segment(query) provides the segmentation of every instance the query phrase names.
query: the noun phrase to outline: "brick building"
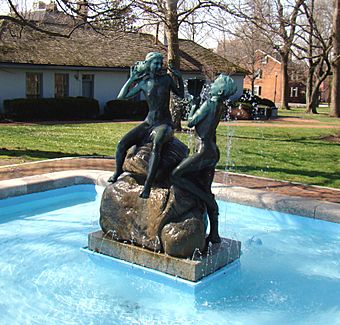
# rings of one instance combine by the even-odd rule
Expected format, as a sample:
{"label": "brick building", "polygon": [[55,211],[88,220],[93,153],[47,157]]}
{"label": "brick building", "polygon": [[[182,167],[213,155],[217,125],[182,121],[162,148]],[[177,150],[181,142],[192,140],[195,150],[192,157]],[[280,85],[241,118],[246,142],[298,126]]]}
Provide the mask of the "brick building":
{"label": "brick building", "polygon": [[[281,102],[282,90],[282,85],[281,62],[277,59],[261,50],[257,50],[256,53],[255,63],[253,71],[255,71],[254,90],[254,94],[267,99],[271,100],[276,103]],[[305,76],[305,71],[303,66],[291,63],[289,69],[289,103],[306,103],[305,95],[306,93]],[[252,76],[248,75],[244,81],[244,88],[251,90],[251,84]]]}
{"label": "brick building", "polygon": [[[281,74],[281,64],[279,60],[268,54],[260,50],[256,50],[256,58],[255,62],[254,71],[256,71],[256,77],[254,83],[254,94],[263,98],[266,98],[275,102],[279,102],[281,99],[281,91],[282,87]],[[246,76],[244,82],[244,88],[250,90],[252,89],[251,76]]]}

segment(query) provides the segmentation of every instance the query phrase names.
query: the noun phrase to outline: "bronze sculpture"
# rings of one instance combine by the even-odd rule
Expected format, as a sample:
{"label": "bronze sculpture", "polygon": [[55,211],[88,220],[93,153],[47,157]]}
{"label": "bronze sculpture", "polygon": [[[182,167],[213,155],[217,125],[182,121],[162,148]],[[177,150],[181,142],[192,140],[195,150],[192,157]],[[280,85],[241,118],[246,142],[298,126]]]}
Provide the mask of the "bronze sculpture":
{"label": "bronze sculpture", "polygon": [[[210,90],[210,97],[199,107],[193,105],[188,118],[188,127],[194,127],[199,141],[199,147],[197,152],[182,161],[173,171],[171,179],[174,184],[188,191],[197,196],[206,203],[210,224],[210,233],[206,242],[219,243],[221,240],[218,231],[218,206],[211,191],[211,184],[213,180],[214,169],[220,157],[218,148],[216,144],[216,129],[219,123],[222,112],[223,102],[237,91],[233,80],[228,76],[221,74],[213,83]],[[187,178],[188,174],[199,171],[205,171],[210,176],[207,181],[203,189]]]}
{"label": "bronze sculpture", "polygon": [[[219,159],[219,153],[216,143],[216,131],[221,115],[224,101],[236,91],[234,81],[226,75],[220,75],[212,85],[209,98],[200,106],[200,94],[204,81],[196,80],[188,91],[193,97],[188,126],[194,127],[200,144],[198,151],[188,158],[189,151],[186,145],[173,136],[173,126],[169,109],[170,90],[179,96],[184,97],[184,86],[180,73],[170,69],[177,80],[177,85],[172,77],[162,70],[163,58],[160,53],[152,52],[146,55],[145,61],[137,62],[131,71],[129,80],[125,83],[118,96],[119,99],[130,99],[142,91],[148,103],[149,112],[144,122],[127,133],[118,144],[116,155],[116,172],[109,180],[112,184],[108,185],[103,193],[100,211],[100,225],[105,235],[109,233],[113,240],[127,242],[156,251],[179,257],[191,257],[198,252],[206,252],[208,242],[217,243],[222,242],[218,233],[218,207],[211,189],[215,167]],[[206,239],[206,211],[210,221],[210,233]],[[118,179],[124,171],[128,173]]]}
{"label": "bronze sculpture", "polygon": [[173,125],[169,109],[170,91],[180,97],[184,97],[184,84],[180,73],[169,65],[169,69],[177,79],[178,86],[170,75],[162,71],[163,61],[163,57],[161,53],[155,52],[151,52],[146,55],[145,61],[139,62],[131,69],[130,77],[123,87],[118,95],[117,99],[128,99],[134,97],[141,92],[144,94],[149,107],[149,112],[144,122],[127,133],[120,141],[117,147],[116,156],[116,170],[113,176],[108,181],[114,184],[123,172],[123,165],[128,149],[134,145],[152,140],[152,150],[149,165],[148,173],[140,198],[149,198],[152,183],[156,174],[162,148],[164,144],[172,138],[173,134]]}

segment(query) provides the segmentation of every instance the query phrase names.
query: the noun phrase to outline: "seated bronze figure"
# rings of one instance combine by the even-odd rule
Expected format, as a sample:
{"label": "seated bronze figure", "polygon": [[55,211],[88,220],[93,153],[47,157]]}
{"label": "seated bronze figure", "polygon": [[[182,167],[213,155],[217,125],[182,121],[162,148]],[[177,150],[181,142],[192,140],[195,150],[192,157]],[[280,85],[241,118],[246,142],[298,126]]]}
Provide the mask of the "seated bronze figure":
{"label": "seated bronze figure", "polygon": [[151,52],[146,55],[145,61],[139,62],[131,69],[130,77],[121,90],[117,98],[120,99],[129,99],[135,96],[139,93],[143,93],[148,104],[149,110],[148,114],[144,122],[127,133],[119,142],[116,153],[116,170],[113,176],[108,181],[114,183],[123,172],[123,165],[128,149],[135,145],[147,142],[152,140],[153,145],[150,159],[148,173],[143,190],[140,194],[140,198],[148,198],[150,194],[151,186],[155,177],[159,163],[162,146],[173,137],[173,125],[169,108],[170,96],[170,91],[180,97],[184,97],[184,86],[181,74],[170,66],[169,69],[176,78],[177,84],[170,75],[163,71],[163,57],[161,53],[155,52]]}

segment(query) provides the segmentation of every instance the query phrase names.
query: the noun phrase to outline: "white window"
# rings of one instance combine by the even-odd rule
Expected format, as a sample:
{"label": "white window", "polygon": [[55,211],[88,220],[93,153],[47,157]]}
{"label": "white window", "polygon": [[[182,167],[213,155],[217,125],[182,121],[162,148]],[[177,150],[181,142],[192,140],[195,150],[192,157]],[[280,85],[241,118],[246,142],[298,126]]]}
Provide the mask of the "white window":
{"label": "white window", "polygon": [[266,55],[267,56],[263,56],[261,59],[261,64],[267,64],[268,62],[268,56]]}
{"label": "white window", "polygon": [[263,70],[262,69],[258,69],[255,73],[256,79],[262,79],[263,75]]}
{"label": "white window", "polygon": [[295,98],[298,97],[298,87],[291,87],[290,90],[290,97],[294,98],[295,96]]}
{"label": "white window", "polygon": [[255,85],[254,88],[254,95],[259,96],[261,96],[262,87],[260,86]]}

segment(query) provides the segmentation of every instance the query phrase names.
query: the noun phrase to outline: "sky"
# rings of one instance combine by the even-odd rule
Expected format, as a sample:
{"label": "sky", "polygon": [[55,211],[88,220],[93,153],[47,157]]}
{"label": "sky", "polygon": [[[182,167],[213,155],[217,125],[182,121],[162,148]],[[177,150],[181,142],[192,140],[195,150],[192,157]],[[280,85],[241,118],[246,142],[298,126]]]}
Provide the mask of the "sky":
{"label": "sky", "polygon": [[[203,46],[208,48],[215,49],[217,46],[217,41],[216,32],[213,38],[208,32],[204,37],[199,37],[196,41]],[[13,2],[17,3],[22,10],[25,11],[32,10],[33,6],[34,0],[13,0]],[[9,5],[7,1],[8,0],[0,0],[0,14],[8,14],[9,12]],[[184,35],[179,35],[180,38],[185,38]],[[48,0],[43,2],[48,3],[51,2]]]}

